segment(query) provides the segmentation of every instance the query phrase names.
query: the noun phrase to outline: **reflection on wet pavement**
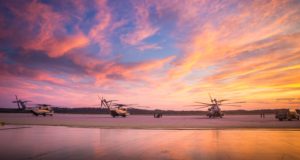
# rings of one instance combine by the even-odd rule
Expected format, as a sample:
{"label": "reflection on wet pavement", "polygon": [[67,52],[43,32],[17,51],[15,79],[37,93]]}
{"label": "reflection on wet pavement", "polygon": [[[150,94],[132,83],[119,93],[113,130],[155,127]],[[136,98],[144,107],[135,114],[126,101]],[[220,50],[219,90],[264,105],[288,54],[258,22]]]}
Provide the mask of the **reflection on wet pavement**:
{"label": "reflection on wet pavement", "polygon": [[300,145],[299,141],[300,137],[300,131],[296,130],[265,130],[261,129],[253,130],[249,129],[231,130],[145,130],[123,129],[76,128],[47,126],[33,126],[29,127],[19,126],[6,126],[0,128],[0,159],[100,159],[195,159],[300,159]]}

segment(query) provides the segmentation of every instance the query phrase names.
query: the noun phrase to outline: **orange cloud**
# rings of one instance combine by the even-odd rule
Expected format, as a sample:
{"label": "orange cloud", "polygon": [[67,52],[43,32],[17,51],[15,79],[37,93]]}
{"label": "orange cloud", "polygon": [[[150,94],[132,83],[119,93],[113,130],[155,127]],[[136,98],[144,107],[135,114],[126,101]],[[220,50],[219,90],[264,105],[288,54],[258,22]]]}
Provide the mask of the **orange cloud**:
{"label": "orange cloud", "polygon": [[295,9],[288,8],[287,10],[281,11],[281,7],[288,4],[282,1],[273,1],[275,2],[265,3],[254,2],[250,5],[245,5],[238,8],[239,14],[225,16],[221,19],[218,19],[219,23],[218,27],[211,23],[205,23],[201,28],[201,30],[191,35],[190,40],[186,44],[179,44],[184,53],[183,58],[174,63],[174,67],[170,72],[170,77],[177,78],[185,75],[189,73],[194,69],[200,68],[204,68],[208,66],[213,65],[223,60],[243,54],[243,52],[237,52],[237,49],[241,49],[246,45],[266,39],[277,35],[284,34],[286,30],[295,26],[295,22],[291,21],[289,17],[297,13]]}

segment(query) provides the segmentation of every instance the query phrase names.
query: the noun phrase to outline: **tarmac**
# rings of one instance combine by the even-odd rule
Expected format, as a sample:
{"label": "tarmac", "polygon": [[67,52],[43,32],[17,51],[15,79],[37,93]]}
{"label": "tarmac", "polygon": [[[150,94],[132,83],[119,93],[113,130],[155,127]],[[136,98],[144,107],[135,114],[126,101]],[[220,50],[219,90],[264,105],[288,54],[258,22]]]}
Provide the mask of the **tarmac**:
{"label": "tarmac", "polygon": [[165,115],[161,118],[155,118],[150,115],[130,115],[124,119],[123,117],[113,118],[109,115],[91,114],[54,114],[54,116],[39,116],[37,117],[27,113],[0,113],[0,121],[1,121],[8,125],[33,125],[56,126],[81,127],[101,128],[116,129],[114,128],[125,129],[173,129],[179,130],[181,129],[185,130],[192,129],[244,129],[263,129],[280,129],[284,128],[289,129],[300,129],[300,121],[296,120],[290,121],[279,121],[275,119],[275,115],[268,115],[267,114],[265,118],[261,118],[260,115],[226,115],[222,118],[218,118],[210,119],[208,117],[199,115],[187,116],[167,116]]}
{"label": "tarmac", "polygon": [[45,160],[62,159],[82,160],[83,159],[95,159],[116,160],[125,159],[136,160],[172,160],[180,160],[184,159],[189,160],[206,160],[284,160],[300,159],[300,146],[299,142],[300,136],[300,130],[278,129],[236,129],[214,130],[173,130],[131,129],[113,129],[91,128],[84,128],[57,126],[37,126],[5,125],[0,128],[0,159],[6,160],[23,159],[41,159]]}

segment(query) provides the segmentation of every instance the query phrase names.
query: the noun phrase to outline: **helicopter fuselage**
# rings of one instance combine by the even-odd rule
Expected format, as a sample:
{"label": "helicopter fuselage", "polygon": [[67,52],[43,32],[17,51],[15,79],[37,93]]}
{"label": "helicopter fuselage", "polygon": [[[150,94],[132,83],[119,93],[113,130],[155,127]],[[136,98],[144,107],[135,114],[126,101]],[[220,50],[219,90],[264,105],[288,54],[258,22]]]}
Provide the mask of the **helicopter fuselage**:
{"label": "helicopter fuselage", "polygon": [[110,112],[111,116],[114,117],[119,117],[117,116],[125,117],[129,115],[129,113],[126,108],[121,107],[117,107],[119,108],[111,109]]}
{"label": "helicopter fuselage", "polygon": [[53,112],[52,108],[48,107],[37,107],[32,109],[31,108],[31,113],[36,116],[43,115],[44,116],[48,115],[53,116],[54,114],[54,110]]}
{"label": "helicopter fuselage", "polygon": [[210,108],[208,110],[207,116],[210,118],[214,118],[218,117],[222,118],[224,115],[224,114],[221,110],[217,104],[215,104]]}

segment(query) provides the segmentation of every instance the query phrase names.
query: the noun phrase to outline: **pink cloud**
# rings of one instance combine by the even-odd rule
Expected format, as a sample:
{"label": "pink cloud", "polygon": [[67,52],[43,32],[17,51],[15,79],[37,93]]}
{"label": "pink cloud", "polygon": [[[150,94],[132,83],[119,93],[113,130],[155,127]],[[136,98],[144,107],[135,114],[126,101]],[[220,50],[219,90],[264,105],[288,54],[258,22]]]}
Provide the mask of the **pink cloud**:
{"label": "pink cloud", "polygon": [[121,41],[126,44],[131,45],[137,45],[141,43],[144,40],[152,36],[158,32],[159,28],[152,25],[150,21],[149,8],[148,4],[143,2],[139,2],[141,3],[134,3],[134,9],[136,13],[135,22],[135,30],[126,34],[121,36]]}
{"label": "pink cloud", "polygon": [[91,29],[89,33],[89,37],[95,42],[99,44],[101,48],[101,53],[106,54],[110,53],[111,51],[111,45],[107,37],[107,31],[109,31],[109,28],[112,22],[112,14],[109,8],[107,7],[106,0],[97,0],[95,6],[96,4],[97,12],[95,18],[97,22]]}
{"label": "pink cloud", "polygon": [[[23,48],[28,49],[45,51],[50,57],[58,57],[63,55],[76,48],[80,48],[85,46],[89,43],[89,39],[81,32],[77,30],[74,34],[70,35],[67,32],[64,27],[66,21],[68,21],[68,17],[64,16],[61,14],[56,12],[48,5],[41,3],[37,1],[32,1],[32,2],[25,4],[25,6],[21,8],[18,8],[11,4],[8,5],[15,15],[19,18],[23,20],[28,24],[25,31],[27,31],[31,33],[22,44],[20,44]],[[28,34],[29,33],[23,33]]]}

